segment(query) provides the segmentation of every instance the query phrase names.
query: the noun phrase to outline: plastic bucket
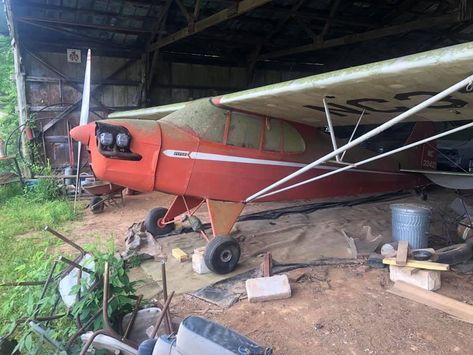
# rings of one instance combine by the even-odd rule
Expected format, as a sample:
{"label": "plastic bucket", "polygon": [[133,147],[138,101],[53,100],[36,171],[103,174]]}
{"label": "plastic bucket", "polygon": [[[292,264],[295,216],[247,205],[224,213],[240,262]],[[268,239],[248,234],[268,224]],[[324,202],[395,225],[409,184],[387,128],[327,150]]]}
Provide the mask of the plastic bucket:
{"label": "plastic bucket", "polygon": [[427,248],[428,244],[428,236],[431,214],[430,208],[426,206],[417,204],[406,203],[404,204],[394,204],[390,205],[392,212],[392,235],[393,241],[407,240],[409,244],[409,247],[413,249]]}

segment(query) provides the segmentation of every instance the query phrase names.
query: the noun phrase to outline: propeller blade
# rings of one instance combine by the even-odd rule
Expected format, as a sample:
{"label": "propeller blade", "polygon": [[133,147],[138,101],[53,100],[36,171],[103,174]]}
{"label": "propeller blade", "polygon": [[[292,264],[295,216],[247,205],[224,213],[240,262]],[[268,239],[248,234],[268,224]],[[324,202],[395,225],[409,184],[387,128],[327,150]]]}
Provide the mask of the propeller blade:
{"label": "propeller blade", "polygon": [[88,48],[86,67],[83,90],[82,98],[82,102],[80,118],[80,125],[84,125],[88,123],[90,103],[91,75],[91,50]]}
{"label": "propeller blade", "polygon": [[[88,123],[90,103],[90,97],[91,75],[91,50],[88,48],[86,67],[83,90],[82,99],[82,103],[80,117],[80,126],[85,125]],[[81,193],[80,178],[81,154],[82,148],[82,144],[79,140],[78,147],[77,167],[76,172],[76,184],[74,200],[74,211],[75,211],[77,200]]]}

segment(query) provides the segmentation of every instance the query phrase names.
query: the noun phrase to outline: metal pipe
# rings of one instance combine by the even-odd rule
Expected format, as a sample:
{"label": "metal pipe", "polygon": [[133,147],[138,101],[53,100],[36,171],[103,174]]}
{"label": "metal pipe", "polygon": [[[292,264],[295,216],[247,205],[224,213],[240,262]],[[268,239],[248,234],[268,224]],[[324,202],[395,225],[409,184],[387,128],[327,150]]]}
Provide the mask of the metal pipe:
{"label": "metal pipe", "polygon": [[[168,298],[167,289],[167,280],[166,269],[166,265],[164,261],[161,261],[162,282],[163,292],[163,296],[164,302],[166,302]],[[166,322],[168,333],[172,333],[173,331],[171,319],[170,315],[168,310],[166,313]]]}
{"label": "metal pipe", "polygon": [[[325,97],[322,99],[324,107],[329,131],[332,143],[333,149],[334,151],[338,149],[336,139],[333,128],[330,112],[326,102]],[[335,157],[337,162],[341,161],[340,160],[340,158],[338,154]]]}
{"label": "metal pipe", "polygon": [[172,291],[167,300],[165,304],[155,325],[152,333],[150,338],[152,339],[155,338],[159,328],[164,318],[169,306],[172,299],[174,295],[175,291]]}
{"label": "metal pipe", "polygon": [[44,230],[49,232],[66,243],[78,250],[81,254],[85,254],[86,253],[84,249],[75,243],[58,232],[54,230],[48,226],[46,226]]}
{"label": "metal pipe", "polygon": [[109,264],[110,263],[106,262],[104,267],[103,284],[103,291],[102,310],[104,326],[115,338],[120,339],[120,335],[116,333],[113,329],[108,317],[108,313],[109,285]]}
{"label": "metal pipe", "polygon": [[20,286],[40,286],[44,285],[46,281],[30,281],[26,282],[8,282],[0,284],[0,287]]}
{"label": "metal pipe", "polygon": [[[49,285],[52,279],[58,263],[57,259],[53,264],[50,270],[45,283],[44,284],[41,294],[39,299],[42,300],[44,297],[47,291]],[[34,319],[37,315],[40,309],[40,303],[38,303],[35,307],[32,318]]]}
{"label": "metal pipe", "polygon": [[137,300],[136,301],[132,314],[126,328],[124,333],[121,339],[124,340],[128,337],[129,333],[131,330],[135,321],[137,313],[138,313],[139,309],[139,307],[143,298],[143,295],[139,295]]}
{"label": "metal pipe", "polygon": [[[364,115],[365,111],[365,109],[364,108],[358,120],[348,141],[349,144],[352,140],[355,134],[362,119]],[[344,151],[341,156],[340,159],[340,161],[343,161],[345,155],[347,151]]]}
{"label": "metal pipe", "polygon": [[59,260],[74,267],[78,269],[86,272],[90,275],[94,275],[94,271],[86,267],[68,259],[60,255]]}
{"label": "metal pipe", "polygon": [[311,163],[291,174],[281,179],[247,198],[244,202],[250,202],[292,179],[325,162],[339,154],[349,149],[386,130],[396,124],[415,114],[425,108],[455,92],[471,83],[473,80],[473,75],[472,75],[453,85],[410,109],[372,130],[357,138],[351,142],[331,152]]}
{"label": "metal pipe", "polygon": [[364,160],[356,163],[350,164],[346,166],[341,168],[315,177],[286,187],[263,195],[258,198],[261,198],[273,195],[287,190],[292,189],[317,180],[333,175],[370,162],[389,156],[414,147],[459,131],[473,127],[473,122],[461,126],[436,135],[407,145],[387,152]]}

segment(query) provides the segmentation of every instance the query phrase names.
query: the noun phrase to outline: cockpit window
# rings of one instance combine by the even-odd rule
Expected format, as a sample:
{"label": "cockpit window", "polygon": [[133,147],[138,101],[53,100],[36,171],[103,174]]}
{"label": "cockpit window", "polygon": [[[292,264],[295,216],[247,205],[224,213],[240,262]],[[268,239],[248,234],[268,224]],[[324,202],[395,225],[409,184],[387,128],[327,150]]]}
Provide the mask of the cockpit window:
{"label": "cockpit window", "polygon": [[281,140],[282,136],[282,132],[281,121],[276,119],[266,119],[265,130],[265,135],[263,149],[267,151],[271,151],[280,152],[282,147]]}
{"label": "cockpit window", "polygon": [[261,118],[237,112],[232,112],[227,142],[228,145],[244,147],[245,148],[259,149],[260,138],[261,132]]}
{"label": "cockpit window", "polygon": [[195,134],[204,139],[216,142],[222,143],[224,134],[227,110],[214,106],[207,98],[190,102],[183,108],[168,115],[161,119],[161,121],[167,121],[177,126],[192,130]]}
{"label": "cockpit window", "polygon": [[287,122],[283,122],[283,133],[284,131],[283,138],[284,152],[291,153],[301,153],[305,151],[305,143],[302,137],[298,131],[291,124]]}
{"label": "cockpit window", "polygon": [[305,151],[305,142],[300,134],[290,123],[282,121],[278,119],[266,119],[265,130],[265,135],[263,149],[269,151],[279,152],[283,151],[287,153],[300,153]]}

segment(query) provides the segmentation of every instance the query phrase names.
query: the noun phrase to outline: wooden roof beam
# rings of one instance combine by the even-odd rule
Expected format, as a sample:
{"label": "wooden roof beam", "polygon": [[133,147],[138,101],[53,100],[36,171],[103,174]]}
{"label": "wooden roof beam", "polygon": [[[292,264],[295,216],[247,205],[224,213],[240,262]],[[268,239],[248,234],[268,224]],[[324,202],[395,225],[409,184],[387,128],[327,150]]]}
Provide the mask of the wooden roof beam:
{"label": "wooden roof beam", "polygon": [[[42,4],[25,0],[20,3],[16,3],[14,6],[15,13],[18,14],[19,11],[23,12],[27,9],[29,10],[33,10],[36,12],[39,10],[49,10],[72,13],[76,14],[80,14],[88,16],[106,16],[114,18],[121,20],[128,20],[132,19],[139,20],[148,20],[152,21],[156,20],[156,17],[145,15],[139,15],[135,14],[133,15],[110,12],[102,10],[79,8],[47,4]],[[156,4],[151,6],[157,6]]]}
{"label": "wooden roof beam", "polygon": [[131,33],[129,34],[138,33],[149,33],[152,31],[140,28],[125,28],[113,26],[96,24],[86,23],[79,23],[62,20],[56,19],[50,19],[31,17],[20,16],[15,18],[19,21],[34,23],[47,23],[53,25],[64,25],[74,27],[80,27],[114,32]]}
{"label": "wooden roof beam", "polygon": [[389,26],[361,33],[357,33],[323,41],[318,43],[313,43],[292,48],[262,54],[258,58],[258,60],[262,60],[287,56],[297,54],[315,51],[321,49],[357,43],[385,37],[423,29],[431,27],[452,24],[460,21],[459,12],[446,15],[421,19],[397,25]]}
{"label": "wooden roof beam", "polygon": [[238,16],[270,2],[272,0],[242,0],[241,2],[235,3],[235,6],[222,10],[213,15],[196,22],[192,28],[186,27],[152,44],[149,50],[154,51],[165,46],[204,30],[211,27],[219,24],[227,20]]}

